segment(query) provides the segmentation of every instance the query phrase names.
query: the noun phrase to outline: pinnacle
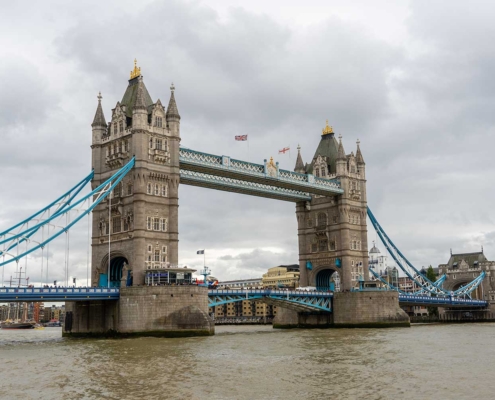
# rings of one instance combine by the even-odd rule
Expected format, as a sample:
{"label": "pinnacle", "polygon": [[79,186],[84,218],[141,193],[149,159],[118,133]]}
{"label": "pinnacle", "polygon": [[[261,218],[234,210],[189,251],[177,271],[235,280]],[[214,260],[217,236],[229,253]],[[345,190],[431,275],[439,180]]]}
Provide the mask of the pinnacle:
{"label": "pinnacle", "polygon": [[339,136],[339,144],[338,149],[337,160],[346,160],[346,157],[342,142],[342,138],[343,137]]}
{"label": "pinnacle", "polygon": [[136,100],[134,107],[134,110],[138,110],[138,109],[142,110],[146,110],[146,103],[144,97],[144,91],[142,78],[140,75],[139,79]]}
{"label": "pinnacle", "polygon": [[175,88],[175,87],[172,82],[171,88],[170,86],[171,91],[171,95],[167,110],[166,115],[167,120],[174,117],[180,119],[180,117],[176,103],[174,94]]}
{"label": "pinnacle", "polygon": [[92,125],[92,127],[102,127],[106,128],[108,126],[107,125],[102,108],[101,101],[102,98],[101,93],[101,91],[97,97],[98,99],[98,104],[94,119]]}
{"label": "pinnacle", "polygon": [[365,164],[364,159],[361,152],[360,147],[360,142],[358,139],[357,144],[356,159],[358,164]]}
{"label": "pinnacle", "polygon": [[297,150],[298,148],[298,153],[296,163],[294,170],[296,172],[301,173],[305,173],[305,169],[300,152],[300,147],[298,144]]}

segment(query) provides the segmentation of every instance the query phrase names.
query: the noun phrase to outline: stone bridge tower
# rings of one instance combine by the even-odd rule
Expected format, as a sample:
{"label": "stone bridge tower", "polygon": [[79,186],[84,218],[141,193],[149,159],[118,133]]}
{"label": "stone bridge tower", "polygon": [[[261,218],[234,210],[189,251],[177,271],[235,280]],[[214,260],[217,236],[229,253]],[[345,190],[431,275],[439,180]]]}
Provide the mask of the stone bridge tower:
{"label": "stone bridge tower", "polygon": [[[92,164],[94,171],[93,188],[102,183],[135,156],[135,166],[115,189],[113,194],[93,210],[92,251],[92,284],[107,286],[107,278],[112,286],[120,286],[121,279],[139,286],[144,283],[144,272],[147,268],[164,267],[167,263],[178,264],[178,203],[180,118],[174,96],[174,86],[170,87],[171,95],[167,110],[159,100],[153,102],[144,83],[140,69],[135,65],[123,97],[112,110],[111,121],[107,123],[104,116],[100,94],[92,128]],[[124,265],[126,273],[122,276]]]}
{"label": "stone bridge tower", "polygon": [[315,286],[323,288],[328,287],[333,273],[338,271],[341,291],[346,291],[355,286],[360,278],[369,280],[368,269],[367,230],[366,220],[367,210],[365,164],[358,142],[356,151],[346,155],[342,142],[342,136],[337,140],[333,131],[328,122],[323,130],[320,142],[311,163],[304,165],[299,151],[294,172],[312,174],[316,177],[339,180],[344,193],[334,197],[314,196],[311,202],[299,202],[296,206],[296,213],[298,224],[300,279],[300,286]]}

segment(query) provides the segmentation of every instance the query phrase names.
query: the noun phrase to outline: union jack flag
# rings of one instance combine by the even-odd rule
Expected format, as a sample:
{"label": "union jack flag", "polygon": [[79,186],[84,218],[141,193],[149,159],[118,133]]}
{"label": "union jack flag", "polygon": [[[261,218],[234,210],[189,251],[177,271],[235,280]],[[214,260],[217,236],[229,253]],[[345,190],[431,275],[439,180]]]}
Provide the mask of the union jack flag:
{"label": "union jack flag", "polygon": [[290,151],[290,147],[285,147],[281,150],[279,150],[279,154],[284,154],[289,151]]}
{"label": "union jack flag", "polygon": [[235,140],[238,141],[247,141],[248,139],[248,135],[237,135],[236,137],[235,135]]}

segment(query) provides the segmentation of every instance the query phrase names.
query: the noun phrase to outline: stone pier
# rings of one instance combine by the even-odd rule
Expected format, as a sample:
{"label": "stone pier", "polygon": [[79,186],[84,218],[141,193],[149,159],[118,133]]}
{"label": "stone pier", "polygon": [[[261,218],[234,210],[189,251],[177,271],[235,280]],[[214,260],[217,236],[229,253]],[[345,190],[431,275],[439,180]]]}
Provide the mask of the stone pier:
{"label": "stone pier", "polygon": [[330,327],[339,328],[373,328],[406,327],[410,327],[410,320],[408,316],[399,306],[398,293],[393,291],[370,291],[368,292],[338,292],[334,294],[332,313],[303,313],[279,307],[273,323],[273,328],[326,328]]}
{"label": "stone pier", "polygon": [[196,286],[135,286],[120,289],[120,300],[116,301],[82,302],[66,302],[66,309],[68,317],[63,330],[63,337],[136,336],[177,337],[192,336],[214,335],[214,323],[208,315],[208,303],[207,288]]}

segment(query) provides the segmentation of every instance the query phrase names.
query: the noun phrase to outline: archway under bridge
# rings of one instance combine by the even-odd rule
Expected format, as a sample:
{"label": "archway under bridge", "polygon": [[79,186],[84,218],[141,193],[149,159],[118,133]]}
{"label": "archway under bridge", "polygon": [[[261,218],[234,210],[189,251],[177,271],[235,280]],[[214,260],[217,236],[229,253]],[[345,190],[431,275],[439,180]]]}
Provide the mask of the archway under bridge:
{"label": "archway under bridge", "polygon": [[338,272],[333,269],[328,268],[319,271],[316,275],[315,281],[315,285],[318,291],[340,291],[340,276]]}

